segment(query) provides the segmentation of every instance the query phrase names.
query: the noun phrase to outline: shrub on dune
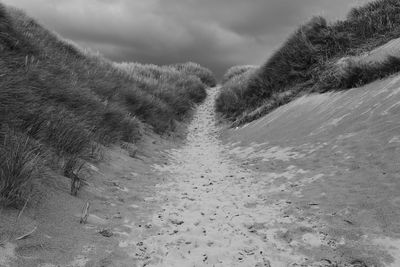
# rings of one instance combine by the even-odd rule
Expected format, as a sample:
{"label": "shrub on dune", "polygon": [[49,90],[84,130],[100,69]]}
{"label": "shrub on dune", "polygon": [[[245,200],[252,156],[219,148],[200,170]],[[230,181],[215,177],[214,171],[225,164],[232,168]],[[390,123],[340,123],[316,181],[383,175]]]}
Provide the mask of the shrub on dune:
{"label": "shrub on dune", "polygon": [[234,77],[242,74],[247,72],[251,70],[254,70],[258,68],[258,66],[250,65],[241,65],[237,66],[234,66],[228,69],[224,75],[222,79],[222,82],[223,84],[227,82]]}
{"label": "shrub on dune", "polygon": [[314,86],[314,91],[321,92],[336,90],[341,90],[359,87],[371,82],[382,78],[400,71],[400,58],[392,56],[382,62],[373,63],[369,62],[362,62],[351,60],[345,61],[345,63],[341,65],[333,64],[332,66],[328,66],[324,72],[320,76],[318,81]]}
{"label": "shrub on dune", "polygon": [[184,88],[185,92],[191,100],[195,103],[200,103],[207,97],[207,93],[204,85],[198,77],[194,76],[191,75],[186,78],[182,79],[182,78],[177,80],[176,82],[176,86],[180,88]]}
{"label": "shrub on dune", "polygon": [[224,115],[228,118],[232,118],[245,111],[245,107],[241,103],[242,100],[246,93],[246,89],[248,85],[249,79],[257,69],[253,68],[249,68],[248,70],[239,74],[233,76],[223,84],[217,97],[215,104],[216,111]]}
{"label": "shrub on dune", "polygon": [[181,118],[185,114],[192,108],[194,103],[198,103],[204,100],[206,96],[205,86],[198,77],[180,71],[170,66],[158,66],[150,64],[126,63],[115,64],[115,66],[128,74],[142,90],[150,93],[159,98],[170,106],[177,118]]}
{"label": "shrub on dune", "polygon": [[151,125],[156,132],[161,134],[167,131],[172,129],[174,124],[173,122],[174,118],[172,108],[164,101],[157,97],[153,95],[140,91],[132,90],[129,88],[125,88],[119,95],[120,100],[127,109],[129,113],[134,114],[141,114],[142,117],[144,117],[153,122]]}
{"label": "shrub on dune", "polygon": [[118,142],[118,140],[125,142],[133,143],[139,140],[142,135],[142,124],[136,117],[130,116],[126,110],[122,107],[118,106],[114,104],[108,104],[105,108],[101,118],[101,121],[97,124],[99,129],[96,132],[100,135],[98,140],[105,140],[101,143],[113,143]]}
{"label": "shrub on dune", "polygon": [[196,63],[192,62],[188,62],[186,63],[182,63],[171,65],[171,67],[172,67],[183,73],[187,75],[192,75],[196,76],[200,79],[202,83],[209,87],[215,87],[217,83],[216,79],[213,74],[210,70]]}

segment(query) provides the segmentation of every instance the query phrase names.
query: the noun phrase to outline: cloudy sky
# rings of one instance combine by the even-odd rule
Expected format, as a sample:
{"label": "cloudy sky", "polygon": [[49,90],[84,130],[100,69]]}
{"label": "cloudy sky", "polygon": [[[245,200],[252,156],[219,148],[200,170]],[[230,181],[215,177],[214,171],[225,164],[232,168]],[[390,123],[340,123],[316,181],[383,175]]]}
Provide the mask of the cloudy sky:
{"label": "cloudy sky", "polygon": [[370,0],[1,0],[5,3],[24,9],[28,14],[36,18],[47,27],[84,46],[100,52],[109,58],[118,61],[135,61],[146,63],[165,64],[188,61],[198,62],[210,68],[220,75],[230,66],[240,64],[262,64],[296,27],[314,15],[321,15],[331,20],[343,18],[351,7],[365,3]]}

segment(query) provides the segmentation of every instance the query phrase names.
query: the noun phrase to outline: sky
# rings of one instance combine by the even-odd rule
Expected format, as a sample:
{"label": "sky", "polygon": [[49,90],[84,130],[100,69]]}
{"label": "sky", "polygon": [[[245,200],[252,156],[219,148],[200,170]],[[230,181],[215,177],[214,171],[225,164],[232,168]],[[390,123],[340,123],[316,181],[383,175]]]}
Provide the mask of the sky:
{"label": "sky", "polygon": [[370,0],[0,0],[4,3],[23,9],[47,28],[56,31],[62,36],[94,51],[98,51],[108,58],[119,62],[128,61],[157,64],[161,65],[189,61],[197,62],[211,69],[219,76],[233,65],[261,65],[272,54],[299,25],[316,15],[321,15],[332,21],[343,18],[352,7],[368,2]]}

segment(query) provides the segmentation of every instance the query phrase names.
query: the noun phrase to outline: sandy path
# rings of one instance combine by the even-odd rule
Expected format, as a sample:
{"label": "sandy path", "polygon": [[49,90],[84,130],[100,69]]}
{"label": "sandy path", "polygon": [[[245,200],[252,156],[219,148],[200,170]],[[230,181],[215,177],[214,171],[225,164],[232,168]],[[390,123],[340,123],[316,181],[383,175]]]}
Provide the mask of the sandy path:
{"label": "sandy path", "polygon": [[213,105],[217,89],[212,89],[206,102],[199,107],[188,129],[189,133],[185,144],[180,148],[170,151],[171,162],[167,165],[154,165],[155,169],[167,178],[167,182],[159,186],[159,200],[164,203],[160,212],[155,214],[153,224],[160,229],[158,235],[148,238],[139,244],[139,250],[143,256],[143,265],[150,266],[285,266],[292,262],[301,262],[301,257],[295,256],[272,240],[268,240],[268,233],[265,226],[271,223],[276,223],[279,219],[288,223],[288,218],[278,217],[280,206],[265,206],[266,197],[253,173],[238,166],[237,162],[233,162],[225,152],[227,148],[217,138],[218,130],[215,125]]}

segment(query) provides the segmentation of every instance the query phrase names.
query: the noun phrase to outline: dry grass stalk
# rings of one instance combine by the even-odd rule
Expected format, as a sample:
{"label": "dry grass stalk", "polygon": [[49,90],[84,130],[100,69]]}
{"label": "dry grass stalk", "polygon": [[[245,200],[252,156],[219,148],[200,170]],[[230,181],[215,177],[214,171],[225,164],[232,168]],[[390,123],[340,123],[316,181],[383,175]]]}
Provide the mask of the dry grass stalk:
{"label": "dry grass stalk", "polygon": [[86,224],[89,214],[90,206],[90,202],[86,202],[86,203],[82,210],[82,215],[80,220],[80,224]]}
{"label": "dry grass stalk", "polygon": [[24,239],[29,237],[30,236],[37,230],[38,226],[37,225],[34,229],[27,233],[15,239],[16,241]]}

